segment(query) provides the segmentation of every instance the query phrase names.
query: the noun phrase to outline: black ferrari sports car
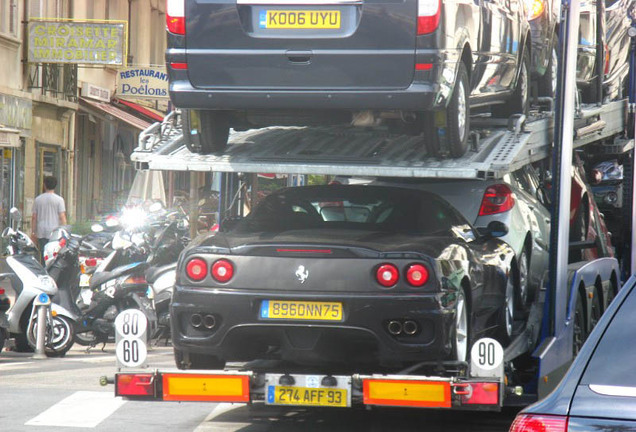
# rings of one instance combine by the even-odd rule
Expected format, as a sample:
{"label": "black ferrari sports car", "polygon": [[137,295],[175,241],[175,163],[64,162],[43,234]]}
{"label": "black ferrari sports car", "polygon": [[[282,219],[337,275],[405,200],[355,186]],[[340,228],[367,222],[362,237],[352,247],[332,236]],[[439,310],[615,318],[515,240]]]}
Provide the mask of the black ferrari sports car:
{"label": "black ferrari sports car", "polygon": [[247,217],[224,224],[219,234],[196,239],[181,255],[172,303],[172,332],[178,368],[215,369],[224,367],[225,362],[269,359],[336,370],[396,370],[417,365],[466,362],[472,341],[483,336],[497,337],[505,346],[512,334],[514,305],[512,277],[508,278],[515,252],[498,238],[508,231],[503,223],[495,222],[479,233],[442,198],[429,192],[391,186],[328,185],[288,188],[269,195]]}

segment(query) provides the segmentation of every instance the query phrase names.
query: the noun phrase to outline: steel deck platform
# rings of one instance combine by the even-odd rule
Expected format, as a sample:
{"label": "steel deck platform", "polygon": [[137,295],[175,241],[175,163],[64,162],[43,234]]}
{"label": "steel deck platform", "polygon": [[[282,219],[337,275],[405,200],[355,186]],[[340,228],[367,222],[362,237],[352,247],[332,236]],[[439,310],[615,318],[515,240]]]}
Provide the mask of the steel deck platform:
{"label": "steel deck platform", "polygon": [[[527,121],[509,125],[507,120],[498,121],[485,117],[475,117],[470,121],[475,135],[479,137],[463,157],[455,159],[434,158],[427,154],[422,136],[392,135],[384,131],[347,128],[274,127],[231,133],[228,147],[223,154],[203,155],[192,153],[185,147],[181,131],[169,125],[156,123],[140,135],[140,144],[130,157],[138,169],[185,171],[215,171],[219,172],[319,174],[332,175],[457,178],[474,178],[483,179],[498,178],[527,164],[546,158],[551,150],[553,117],[545,113],[532,115]],[[574,146],[579,147],[593,142],[612,141],[622,133],[627,105],[625,99],[600,106],[587,106],[580,110],[575,120],[576,129]]]}

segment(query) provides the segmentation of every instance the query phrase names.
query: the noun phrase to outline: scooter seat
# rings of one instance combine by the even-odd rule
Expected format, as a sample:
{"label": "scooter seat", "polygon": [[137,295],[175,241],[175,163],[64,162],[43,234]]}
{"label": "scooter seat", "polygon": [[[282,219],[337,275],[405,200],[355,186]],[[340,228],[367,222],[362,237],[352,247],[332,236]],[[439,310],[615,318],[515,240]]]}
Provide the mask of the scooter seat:
{"label": "scooter seat", "polygon": [[146,280],[149,284],[153,284],[160,276],[168,271],[176,269],[177,264],[176,262],[167,265],[154,267],[151,267],[146,270],[145,275]]}
{"label": "scooter seat", "polygon": [[128,274],[135,272],[140,272],[145,270],[148,264],[144,262],[140,262],[131,264],[115,268],[115,269],[109,272],[101,272],[93,274],[90,281],[89,286],[91,290],[99,286],[108,281],[119,277]]}

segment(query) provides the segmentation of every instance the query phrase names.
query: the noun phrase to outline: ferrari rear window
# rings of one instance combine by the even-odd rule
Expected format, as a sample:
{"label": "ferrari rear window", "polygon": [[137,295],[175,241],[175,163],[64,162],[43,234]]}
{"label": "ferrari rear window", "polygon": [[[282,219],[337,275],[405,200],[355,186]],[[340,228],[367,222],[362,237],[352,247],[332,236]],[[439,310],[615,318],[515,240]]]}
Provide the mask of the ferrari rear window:
{"label": "ferrari rear window", "polygon": [[269,231],[274,232],[303,229],[356,229],[389,232],[410,232],[420,234],[426,234],[450,232],[453,226],[468,224],[447,203],[432,194],[420,191],[394,188],[367,186],[324,186],[287,189],[283,192],[270,195],[244,220],[237,225],[234,231],[244,233]]}

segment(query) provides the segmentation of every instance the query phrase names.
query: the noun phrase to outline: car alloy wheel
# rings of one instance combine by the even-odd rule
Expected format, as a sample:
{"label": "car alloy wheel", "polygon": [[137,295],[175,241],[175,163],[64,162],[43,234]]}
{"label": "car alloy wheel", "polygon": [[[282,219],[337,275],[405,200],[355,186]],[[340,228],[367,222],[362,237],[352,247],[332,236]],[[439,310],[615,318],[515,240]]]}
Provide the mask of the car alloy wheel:
{"label": "car alloy wheel", "polygon": [[468,79],[468,74],[464,63],[460,62],[458,68],[456,82],[446,114],[447,119],[446,123],[447,125],[449,149],[451,157],[456,158],[463,156],[468,149],[468,134],[470,126],[470,110],[468,100],[468,88],[469,84]]}
{"label": "car alloy wheel", "polygon": [[505,333],[508,339],[512,336],[515,313],[514,283],[511,277],[508,277],[506,282],[505,303]]}
{"label": "car alloy wheel", "polygon": [[457,292],[455,323],[454,352],[456,360],[461,361],[467,361],[468,357],[469,332],[468,327],[468,311],[465,296],[462,290]]}
{"label": "car alloy wheel", "polygon": [[525,310],[529,302],[529,290],[528,267],[528,254],[526,249],[524,248],[521,253],[518,260],[517,267],[517,281],[518,285],[517,294],[517,305],[520,310]]}

